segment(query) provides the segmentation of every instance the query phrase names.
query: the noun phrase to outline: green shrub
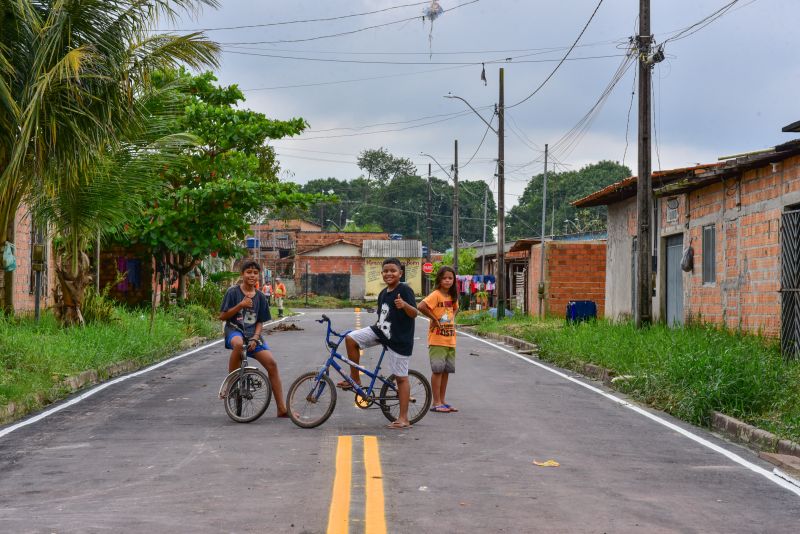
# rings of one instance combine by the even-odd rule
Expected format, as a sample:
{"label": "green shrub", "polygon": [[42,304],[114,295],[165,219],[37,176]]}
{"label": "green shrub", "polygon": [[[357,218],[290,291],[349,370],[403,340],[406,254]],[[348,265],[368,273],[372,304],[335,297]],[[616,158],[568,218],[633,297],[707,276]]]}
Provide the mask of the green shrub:
{"label": "green shrub", "polygon": [[109,297],[111,285],[109,283],[103,290],[98,293],[94,286],[89,286],[86,290],[83,305],[81,311],[83,315],[84,319],[87,323],[109,323],[120,320],[116,311],[114,300]]}
{"label": "green shrub", "polygon": [[208,282],[201,286],[198,281],[192,281],[189,285],[188,290],[187,303],[191,305],[196,305],[202,307],[212,313],[217,313],[220,308],[224,294],[223,290],[218,283]]}
{"label": "green shrub", "polygon": [[225,287],[229,285],[240,277],[240,273],[232,271],[220,271],[215,273],[210,274],[208,278],[210,281]]}

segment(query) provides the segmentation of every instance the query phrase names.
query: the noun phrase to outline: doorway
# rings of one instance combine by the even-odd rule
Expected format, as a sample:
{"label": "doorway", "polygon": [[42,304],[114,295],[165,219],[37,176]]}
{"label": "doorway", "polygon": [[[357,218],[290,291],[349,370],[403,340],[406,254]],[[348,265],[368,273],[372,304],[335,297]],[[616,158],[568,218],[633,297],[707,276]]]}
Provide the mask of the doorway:
{"label": "doorway", "polygon": [[678,326],[683,325],[684,321],[683,308],[683,282],[681,266],[681,261],[683,250],[683,234],[677,234],[666,238],[666,290],[665,294],[666,304],[666,321],[669,326]]}

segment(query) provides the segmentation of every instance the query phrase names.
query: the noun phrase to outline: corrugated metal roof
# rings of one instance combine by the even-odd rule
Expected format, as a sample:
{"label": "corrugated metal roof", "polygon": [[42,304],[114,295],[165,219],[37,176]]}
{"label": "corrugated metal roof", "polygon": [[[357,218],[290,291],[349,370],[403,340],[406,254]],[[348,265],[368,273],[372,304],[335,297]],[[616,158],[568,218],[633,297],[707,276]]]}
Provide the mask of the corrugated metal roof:
{"label": "corrugated metal roof", "polygon": [[419,240],[365,240],[362,245],[362,257],[367,258],[387,258],[391,257],[402,258],[422,258],[422,242]]}

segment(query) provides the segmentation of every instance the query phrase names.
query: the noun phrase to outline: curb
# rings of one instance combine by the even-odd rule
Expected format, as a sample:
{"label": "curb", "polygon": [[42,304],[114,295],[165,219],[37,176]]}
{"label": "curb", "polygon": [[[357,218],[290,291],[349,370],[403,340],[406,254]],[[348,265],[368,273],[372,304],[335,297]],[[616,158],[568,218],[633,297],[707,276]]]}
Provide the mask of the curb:
{"label": "curb", "polygon": [[[711,415],[711,428],[717,431],[733,441],[743,444],[758,453],[771,452],[786,456],[800,457],[800,444],[786,439],[780,439],[772,433],[745,423],[722,413],[714,411]],[[500,341],[513,347],[533,358],[543,361],[538,356],[538,345],[510,336],[492,333],[481,334],[471,327],[462,327],[461,329],[477,336]],[[585,376],[601,381],[608,387],[613,389],[614,378],[618,376],[615,372],[597,365],[588,363],[582,365],[582,370],[576,371]],[[765,454],[762,458],[776,465],[784,466],[771,460],[772,456]]]}
{"label": "curb", "polygon": [[[38,406],[26,407],[12,401],[0,407],[0,424],[5,424],[34,411],[44,408],[48,405],[85,387],[95,385],[109,379],[135,371],[152,363],[143,363],[132,360],[124,360],[96,369],[90,369],[73,376],[69,376],[56,383],[50,388],[50,392],[56,393],[55,398],[50,398],[48,394],[41,392],[35,393],[34,400]],[[200,344],[206,339],[195,336],[182,340],[179,346],[179,350],[184,350]],[[66,389],[65,396],[57,394]]]}

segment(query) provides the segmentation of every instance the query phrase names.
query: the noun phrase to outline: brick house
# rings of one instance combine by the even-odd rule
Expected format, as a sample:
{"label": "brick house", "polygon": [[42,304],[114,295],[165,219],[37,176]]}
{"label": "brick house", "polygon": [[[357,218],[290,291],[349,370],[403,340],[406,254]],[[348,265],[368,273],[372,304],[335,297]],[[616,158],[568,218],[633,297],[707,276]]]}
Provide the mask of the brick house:
{"label": "brick house", "polygon": [[[800,139],[763,150],[730,158],[723,162],[652,174],[655,194],[653,250],[656,264],[653,315],[669,323],[680,324],[693,319],[771,336],[780,335],[785,354],[798,355],[800,343]],[[636,178],[632,177],[572,203],[578,207],[608,204],[609,247],[607,257],[606,302],[607,315],[617,318],[631,314],[634,299],[633,268],[636,227],[635,192]],[[694,267],[686,273],[680,267],[683,250],[691,245],[694,252]]]}
{"label": "brick house", "polygon": [[[55,266],[52,260],[52,244],[43,233],[37,233],[34,227],[29,209],[23,203],[18,209],[12,225],[15,230],[14,241],[16,265],[14,276],[13,306],[16,313],[32,313],[35,308],[35,272],[33,268],[33,244],[38,243],[45,244],[46,271],[42,272],[39,303],[40,309],[44,310],[53,303],[52,291],[56,284]],[[2,291],[4,277],[0,274],[0,291]],[[5,245],[0,242],[0,254]]]}
{"label": "brick house", "polygon": [[[522,246],[528,246],[530,251],[530,266],[528,270],[527,295],[527,312],[533,316],[539,316],[540,300],[543,316],[564,316],[568,302],[575,300],[590,300],[596,303],[598,316],[602,317],[605,312],[606,246],[606,239],[585,239],[580,237],[576,239],[560,239],[546,240],[543,248],[540,239],[518,242]],[[539,294],[541,277],[541,251],[544,250],[544,276],[541,299]]]}

